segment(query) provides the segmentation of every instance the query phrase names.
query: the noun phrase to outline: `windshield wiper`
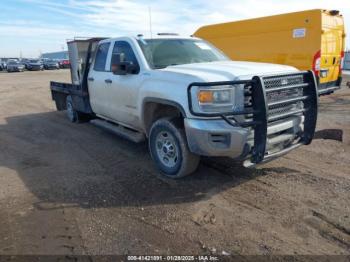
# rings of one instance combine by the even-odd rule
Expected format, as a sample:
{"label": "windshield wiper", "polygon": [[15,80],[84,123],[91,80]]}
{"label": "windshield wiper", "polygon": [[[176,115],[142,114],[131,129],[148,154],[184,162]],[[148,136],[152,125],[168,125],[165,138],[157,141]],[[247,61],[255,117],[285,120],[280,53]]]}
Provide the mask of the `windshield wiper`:
{"label": "windshield wiper", "polygon": [[153,65],[154,69],[163,69],[167,67],[167,66],[154,65],[154,67]]}
{"label": "windshield wiper", "polygon": [[181,65],[182,64],[173,63],[175,64],[165,65],[154,65],[153,67],[156,69],[163,69],[168,67],[171,66]]}

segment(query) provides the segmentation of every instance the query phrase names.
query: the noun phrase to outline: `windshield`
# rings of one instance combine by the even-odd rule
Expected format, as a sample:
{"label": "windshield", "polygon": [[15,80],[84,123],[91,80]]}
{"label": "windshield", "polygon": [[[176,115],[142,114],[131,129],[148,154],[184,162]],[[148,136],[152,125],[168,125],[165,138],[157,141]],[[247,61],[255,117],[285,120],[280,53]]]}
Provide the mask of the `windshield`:
{"label": "windshield", "polygon": [[167,67],[173,65],[178,65],[195,63],[199,63],[219,61],[226,61],[230,59],[223,54],[223,53],[208,43],[204,41],[200,40],[184,39],[150,39],[146,40],[142,39],[138,41],[140,46],[150,67],[154,69],[158,69]]}
{"label": "windshield", "polygon": [[30,63],[39,63],[39,60],[29,60]]}

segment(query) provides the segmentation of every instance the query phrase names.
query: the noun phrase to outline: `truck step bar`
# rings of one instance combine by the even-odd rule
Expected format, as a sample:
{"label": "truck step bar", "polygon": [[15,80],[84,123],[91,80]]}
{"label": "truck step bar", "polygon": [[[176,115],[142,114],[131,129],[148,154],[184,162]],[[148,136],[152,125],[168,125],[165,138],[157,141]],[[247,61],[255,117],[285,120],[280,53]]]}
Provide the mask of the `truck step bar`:
{"label": "truck step bar", "polygon": [[90,123],[105,130],[124,138],[135,143],[140,143],[144,141],[145,141],[145,136],[141,133],[130,129],[123,126],[112,123],[105,120],[99,119],[95,119],[90,121]]}

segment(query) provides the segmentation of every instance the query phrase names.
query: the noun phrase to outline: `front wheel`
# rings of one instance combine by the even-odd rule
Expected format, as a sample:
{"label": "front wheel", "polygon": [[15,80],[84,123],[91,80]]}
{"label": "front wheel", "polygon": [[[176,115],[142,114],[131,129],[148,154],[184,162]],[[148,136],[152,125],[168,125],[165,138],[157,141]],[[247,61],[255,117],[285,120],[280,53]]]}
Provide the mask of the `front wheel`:
{"label": "front wheel", "polygon": [[168,118],[163,118],[156,121],[151,127],[149,139],[149,147],[152,158],[159,169],[166,176],[174,179],[183,177],[192,173],[197,169],[200,159],[199,155],[195,155],[189,151],[184,130],[178,122],[177,120]]}

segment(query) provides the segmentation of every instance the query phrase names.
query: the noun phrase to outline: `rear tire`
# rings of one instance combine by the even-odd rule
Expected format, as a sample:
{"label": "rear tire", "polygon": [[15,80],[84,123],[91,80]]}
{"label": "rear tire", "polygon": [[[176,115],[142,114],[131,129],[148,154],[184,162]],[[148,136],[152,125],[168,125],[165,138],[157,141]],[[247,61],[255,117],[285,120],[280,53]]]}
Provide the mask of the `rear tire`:
{"label": "rear tire", "polygon": [[67,116],[69,120],[73,123],[79,122],[79,112],[74,109],[72,98],[69,94],[66,99]]}
{"label": "rear tire", "polygon": [[153,123],[150,131],[149,140],[149,148],[151,156],[158,168],[162,173],[164,175],[169,178],[176,179],[189,175],[195,171],[199,165],[200,157],[190,152],[187,143],[186,135],[182,126],[177,123],[176,119],[162,118]]}

